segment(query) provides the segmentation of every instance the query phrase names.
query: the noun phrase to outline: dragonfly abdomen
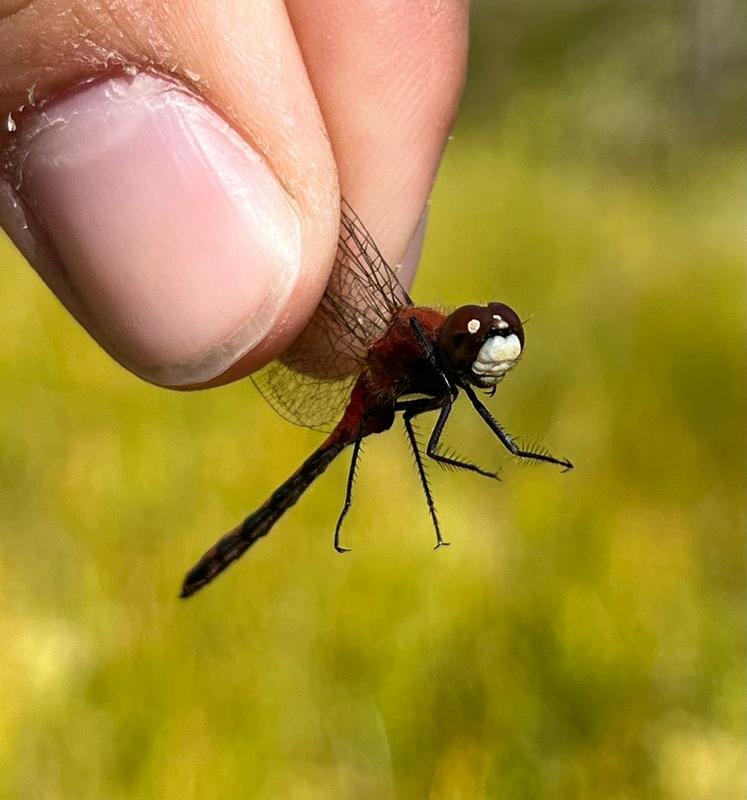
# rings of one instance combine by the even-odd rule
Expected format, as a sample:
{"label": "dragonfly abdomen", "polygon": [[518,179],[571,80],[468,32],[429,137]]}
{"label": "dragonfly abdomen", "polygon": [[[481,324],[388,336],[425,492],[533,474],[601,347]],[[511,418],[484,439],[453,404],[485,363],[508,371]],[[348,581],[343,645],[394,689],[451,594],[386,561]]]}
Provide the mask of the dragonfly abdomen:
{"label": "dragonfly abdomen", "polygon": [[354,440],[346,436],[333,434],[305,460],[299,469],[274,491],[268,500],[237,527],[220,539],[199,561],[185,577],[180,596],[184,598],[189,597],[223,571],[259,539],[267,534],[279,519],[301,496],[310,485],[329,465],[340,452]]}

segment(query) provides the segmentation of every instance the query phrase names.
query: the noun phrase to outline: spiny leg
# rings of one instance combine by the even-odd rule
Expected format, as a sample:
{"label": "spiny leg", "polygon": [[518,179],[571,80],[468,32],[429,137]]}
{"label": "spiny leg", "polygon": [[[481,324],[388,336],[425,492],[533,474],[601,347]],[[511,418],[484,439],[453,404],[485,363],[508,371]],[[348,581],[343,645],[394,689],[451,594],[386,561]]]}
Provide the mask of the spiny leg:
{"label": "spiny leg", "polygon": [[480,401],[471,387],[465,386],[463,387],[473,406],[500,441],[513,456],[555,464],[564,467],[564,472],[573,468],[573,464],[568,459],[559,459],[549,454],[539,453],[523,450],[492,416],[488,410]]}
{"label": "spiny leg", "polygon": [[412,411],[405,411],[403,418],[406,430],[414,455],[419,475],[426,499],[429,511],[434,527],[436,535],[436,542],[435,549],[449,544],[442,537],[435,509],[435,505],[432,496],[413,427],[411,421]]}
{"label": "spiny leg", "polygon": [[334,536],[334,548],[339,553],[348,552],[350,548],[343,547],[340,543],[340,535],[341,529],[344,519],[348,512],[352,501],[352,492],[356,474],[357,462],[359,455],[363,437],[363,425],[361,423],[353,448],[351,461],[348,474],[345,499],[343,507],[336,524]]}
{"label": "spiny leg", "polygon": [[484,476],[495,479],[499,479],[497,472],[491,472],[483,469],[474,463],[437,452],[443,430],[451,411],[454,402],[449,398],[442,406],[436,423],[431,433],[426,450],[427,455],[434,460],[442,464],[471,471]]}
{"label": "spiny leg", "polygon": [[438,463],[445,466],[468,470],[484,476],[498,480],[498,473],[486,470],[467,460],[437,452],[441,435],[452,408],[456,392],[451,395],[442,397],[424,398],[400,402],[395,406],[396,410],[404,411],[410,419],[429,411],[440,409],[440,413],[429,439],[426,451],[427,455]]}

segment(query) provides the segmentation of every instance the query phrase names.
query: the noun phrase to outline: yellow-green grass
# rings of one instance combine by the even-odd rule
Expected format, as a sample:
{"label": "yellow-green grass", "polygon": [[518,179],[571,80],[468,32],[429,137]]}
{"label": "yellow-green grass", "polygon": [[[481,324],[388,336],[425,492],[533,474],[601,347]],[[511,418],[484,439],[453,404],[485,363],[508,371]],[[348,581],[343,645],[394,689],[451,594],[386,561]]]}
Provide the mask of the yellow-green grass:
{"label": "yellow-green grass", "polygon": [[452,447],[488,466],[502,465],[502,483],[430,469],[448,548],[434,553],[432,530],[400,426],[367,442],[344,539],[353,552],[339,557],[330,544],[348,467],[345,455],[261,543],[211,587],[187,603],[176,600],[182,574],[214,539],[255,508],[321,439],[278,418],[247,381],[197,395],[172,393],[144,385],[109,360],[68,317],[6,243],[2,245],[0,293],[0,797],[125,799],[494,798],[730,800],[744,791],[743,625],[744,327],[740,190],[743,160],[728,154],[685,165],[677,176],[625,174],[596,163],[569,165],[530,154],[519,136],[466,135],[452,143],[434,196],[424,260],[413,294],[427,304],[504,300],[529,319],[524,359],[490,404],[507,429],[576,462],[574,472],[516,466],[465,408],[446,434]]}

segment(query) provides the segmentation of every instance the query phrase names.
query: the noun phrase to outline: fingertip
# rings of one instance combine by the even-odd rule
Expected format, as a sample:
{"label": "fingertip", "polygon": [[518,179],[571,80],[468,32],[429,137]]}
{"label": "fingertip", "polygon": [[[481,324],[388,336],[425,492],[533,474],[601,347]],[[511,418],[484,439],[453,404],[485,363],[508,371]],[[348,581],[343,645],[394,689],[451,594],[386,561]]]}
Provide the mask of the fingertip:
{"label": "fingertip", "polygon": [[425,209],[460,98],[466,73],[468,5],[460,0],[447,0],[437,3],[382,3],[375,0],[320,0],[312,5],[304,0],[288,0],[289,13],[328,129],[337,162],[341,189],[368,227],[390,264],[411,263],[412,255],[404,256]]}
{"label": "fingertip", "polygon": [[[0,220],[13,240],[67,308],[116,360],[152,383],[177,387],[211,384],[241,361],[239,374],[275,354],[302,330],[322,293],[331,264],[337,232],[337,178],[331,148],[283,3],[222,5],[218,14],[212,0],[196,0],[175,17],[164,4],[147,4],[135,25],[127,6],[116,6],[100,25],[85,26],[86,17],[37,18],[30,6],[4,22],[0,35],[0,65],[6,64],[7,79],[0,89],[0,113],[10,121],[2,143],[5,186],[0,186]],[[153,63],[174,71],[170,76],[153,74]],[[106,52],[105,63],[94,56]]]}
{"label": "fingertip", "polygon": [[405,288],[409,290],[413,283],[424,245],[426,228],[428,220],[429,210],[427,206],[419,221],[414,234],[406,250],[399,267],[397,274],[400,281]]}

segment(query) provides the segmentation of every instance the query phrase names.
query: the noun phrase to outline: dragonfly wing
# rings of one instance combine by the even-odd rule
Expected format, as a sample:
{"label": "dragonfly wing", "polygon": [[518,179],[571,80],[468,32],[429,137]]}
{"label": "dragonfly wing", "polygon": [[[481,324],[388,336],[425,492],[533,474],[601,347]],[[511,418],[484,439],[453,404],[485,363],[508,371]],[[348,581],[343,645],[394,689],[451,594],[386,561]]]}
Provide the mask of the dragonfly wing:
{"label": "dragonfly wing", "polygon": [[352,387],[365,362],[370,344],[385,332],[396,309],[413,303],[357,215],[343,198],[341,202],[341,224],[335,261],[326,290],[311,321],[299,338],[282,356],[252,376],[255,385],[281,416],[296,424],[326,430],[338,421],[349,399]]}
{"label": "dragonfly wing", "polygon": [[294,424],[319,430],[329,432],[340,419],[349,399],[357,374],[353,374],[344,379],[323,380],[297,371],[279,359],[272,362],[258,372],[252,375],[253,382],[265,398],[282,417]]}
{"label": "dragonfly wing", "polygon": [[341,223],[336,258],[327,289],[320,303],[319,310],[325,318],[343,326],[349,334],[349,341],[356,345],[366,347],[386,330],[395,311],[402,306],[412,305],[411,299],[382,255],[372,237],[344,198],[341,202]]}

